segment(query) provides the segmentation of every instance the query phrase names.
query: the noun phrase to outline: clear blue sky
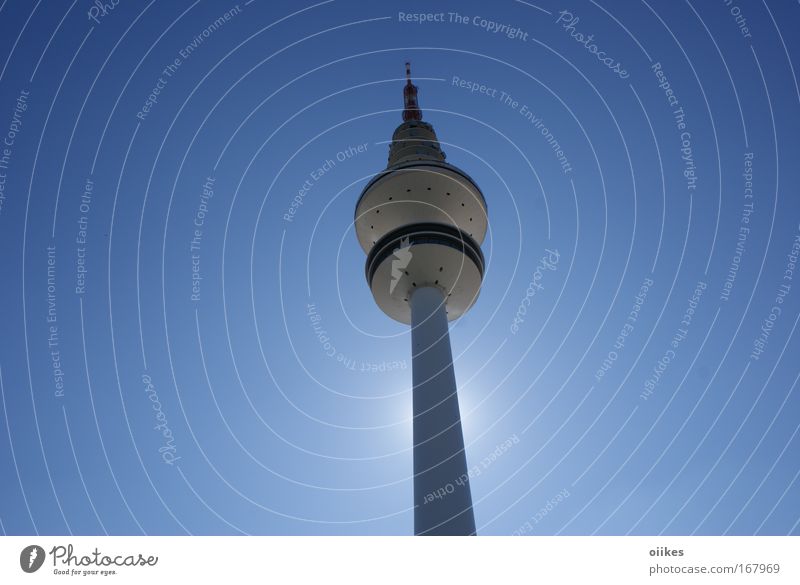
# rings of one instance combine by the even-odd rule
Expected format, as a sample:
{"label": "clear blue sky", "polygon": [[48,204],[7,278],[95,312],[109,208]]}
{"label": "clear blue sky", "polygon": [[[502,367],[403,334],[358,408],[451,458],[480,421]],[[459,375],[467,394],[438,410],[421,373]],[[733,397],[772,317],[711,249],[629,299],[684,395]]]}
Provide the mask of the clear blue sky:
{"label": "clear blue sky", "polygon": [[800,505],[798,350],[800,211],[797,194],[800,95],[796,75],[800,6],[790,2],[492,2],[122,2],[106,11],[85,0],[70,3],[9,1],[0,4],[0,263],[0,373],[0,528],[7,534],[411,534],[412,526],[410,331],[377,310],[364,279],[364,255],[351,228],[355,203],[366,181],[386,164],[388,141],[401,116],[404,61],[411,60],[425,118],[434,125],[449,160],[477,180],[489,204],[490,231],[483,247],[488,267],[478,303],[450,328],[479,534],[797,534]]}

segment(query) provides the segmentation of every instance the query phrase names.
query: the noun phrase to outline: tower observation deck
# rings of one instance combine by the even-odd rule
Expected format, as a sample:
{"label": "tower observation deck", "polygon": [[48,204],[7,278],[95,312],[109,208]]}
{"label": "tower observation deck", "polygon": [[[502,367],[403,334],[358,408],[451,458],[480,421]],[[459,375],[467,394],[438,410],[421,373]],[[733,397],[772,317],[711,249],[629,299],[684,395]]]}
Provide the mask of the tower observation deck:
{"label": "tower observation deck", "polygon": [[359,243],[367,255],[366,278],[377,306],[392,319],[411,326],[413,385],[413,434],[415,535],[470,535],[476,533],[449,335],[448,321],[457,319],[472,307],[478,297],[484,271],[484,258],[480,247],[488,227],[487,205],[480,189],[464,171],[447,162],[432,124],[423,121],[417,98],[418,89],[411,81],[410,64],[406,63],[403,121],[393,133],[387,167],[368,182],[357,202],[354,223]]}

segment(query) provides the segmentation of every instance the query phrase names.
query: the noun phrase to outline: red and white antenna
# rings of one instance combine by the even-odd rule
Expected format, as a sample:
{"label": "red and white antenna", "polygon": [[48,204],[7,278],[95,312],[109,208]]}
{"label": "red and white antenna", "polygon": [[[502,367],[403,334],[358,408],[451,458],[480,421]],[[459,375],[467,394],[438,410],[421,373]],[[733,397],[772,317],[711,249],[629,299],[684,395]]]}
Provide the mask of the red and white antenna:
{"label": "red and white antenna", "polygon": [[407,81],[404,90],[404,108],[402,117],[404,121],[418,120],[422,120],[422,113],[418,105],[417,95],[418,89],[411,81],[411,75],[410,62],[406,62],[406,75]]}

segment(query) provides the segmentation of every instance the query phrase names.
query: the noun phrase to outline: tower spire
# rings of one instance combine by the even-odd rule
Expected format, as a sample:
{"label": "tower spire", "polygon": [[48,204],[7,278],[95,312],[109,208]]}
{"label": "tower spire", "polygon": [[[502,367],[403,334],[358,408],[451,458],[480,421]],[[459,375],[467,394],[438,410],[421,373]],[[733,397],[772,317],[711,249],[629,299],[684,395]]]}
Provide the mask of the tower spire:
{"label": "tower spire", "polygon": [[407,81],[403,91],[404,97],[404,108],[402,116],[405,122],[413,120],[422,120],[422,113],[418,105],[417,95],[418,89],[411,81],[411,75],[410,62],[406,62],[406,77]]}

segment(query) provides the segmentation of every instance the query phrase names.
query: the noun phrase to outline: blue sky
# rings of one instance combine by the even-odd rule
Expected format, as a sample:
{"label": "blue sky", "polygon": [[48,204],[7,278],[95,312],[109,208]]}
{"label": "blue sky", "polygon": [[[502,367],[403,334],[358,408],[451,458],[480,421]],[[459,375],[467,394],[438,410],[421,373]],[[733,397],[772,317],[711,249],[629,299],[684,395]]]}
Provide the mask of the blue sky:
{"label": "blue sky", "polygon": [[479,534],[797,534],[800,529],[798,352],[800,205],[796,196],[800,93],[796,77],[798,4],[786,2],[571,2],[266,2],[124,2],[104,11],[88,1],[31,4],[12,0],[0,7],[0,134],[0,202],[2,431],[0,435],[0,521],[5,534],[411,534],[412,523],[410,330],[382,314],[371,299],[352,222],[355,203],[364,184],[386,165],[390,135],[401,119],[404,61],[411,60],[425,119],[434,125],[449,160],[475,178],[488,202],[490,226],[483,250],[488,264],[480,299],[450,330]]}

